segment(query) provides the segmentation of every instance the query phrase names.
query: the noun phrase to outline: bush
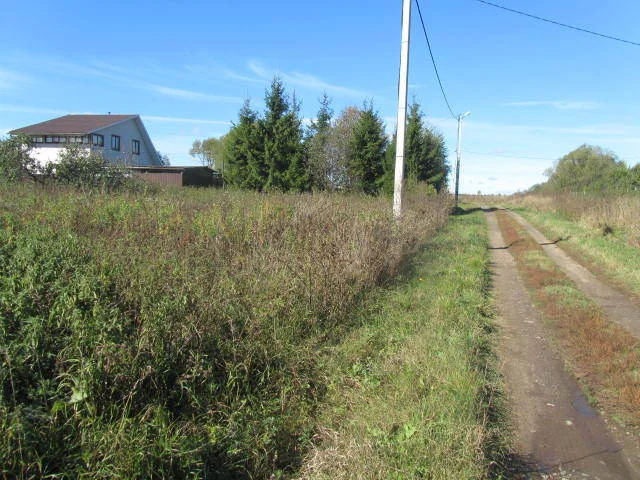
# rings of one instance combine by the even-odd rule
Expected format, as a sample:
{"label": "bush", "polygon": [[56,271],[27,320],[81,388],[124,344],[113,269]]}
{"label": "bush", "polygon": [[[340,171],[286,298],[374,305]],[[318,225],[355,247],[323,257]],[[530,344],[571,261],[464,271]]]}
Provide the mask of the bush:
{"label": "bush", "polygon": [[31,155],[31,151],[33,147],[33,142],[30,137],[20,135],[0,140],[0,183],[13,183],[27,179],[35,180],[39,180],[40,166]]}
{"label": "bush", "polygon": [[127,169],[123,166],[110,164],[102,154],[73,144],[66,147],[64,151],[60,153],[57,164],[49,163],[45,170],[46,176],[61,184],[68,185],[81,189],[98,189],[108,191],[118,190],[136,184],[133,180],[128,177]]}

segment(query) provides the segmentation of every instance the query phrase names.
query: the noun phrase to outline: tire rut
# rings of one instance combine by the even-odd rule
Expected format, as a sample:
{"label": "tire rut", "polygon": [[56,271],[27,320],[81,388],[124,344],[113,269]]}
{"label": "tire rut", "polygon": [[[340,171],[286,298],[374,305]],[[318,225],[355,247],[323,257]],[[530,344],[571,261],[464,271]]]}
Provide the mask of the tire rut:
{"label": "tire rut", "polygon": [[541,246],[545,252],[568,277],[589,297],[602,309],[608,319],[618,324],[627,330],[635,337],[640,339],[640,307],[637,306],[624,295],[618,291],[602,282],[586,268],[574,260],[557,245],[549,240],[526,220],[514,212],[507,210],[508,214],[518,222],[534,239]]}
{"label": "tire rut", "polygon": [[629,463],[625,445],[614,438],[602,416],[590,406],[573,378],[567,373],[563,361],[551,345],[549,332],[543,322],[541,314],[534,306],[517,270],[515,261],[505,244],[494,213],[484,208],[488,224],[494,276],[494,291],[498,313],[498,320],[503,332],[499,351],[508,391],[512,405],[512,418],[517,438],[519,459],[516,463],[527,465],[512,476],[517,479],[640,479],[640,472]]}

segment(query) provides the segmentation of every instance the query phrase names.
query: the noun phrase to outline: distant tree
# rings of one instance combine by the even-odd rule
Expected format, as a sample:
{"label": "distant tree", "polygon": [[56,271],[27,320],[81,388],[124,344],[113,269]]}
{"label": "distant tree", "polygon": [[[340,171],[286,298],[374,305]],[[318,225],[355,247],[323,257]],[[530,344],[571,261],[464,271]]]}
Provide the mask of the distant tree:
{"label": "distant tree", "polygon": [[212,137],[202,140],[196,139],[193,143],[189,153],[193,157],[199,160],[203,166],[207,166],[215,170],[219,170],[222,163],[222,157],[224,137],[217,138]]}
{"label": "distant tree", "polygon": [[348,169],[353,181],[353,186],[357,190],[369,194],[377,194],[380,188],[384,171],[383,168],[387,141],[383,122],[370,103],[365,105],[363,110],[354,127],[353,134],[349,142]]}
{"label": "distant tree", "polygon": [[42,169],[40,165],[32,155],[33,143],[32,139],[28,136],[18,135],[19,136],[10,137],[0,141],[0,182],[7,182],[12,183],[26,179],[30,179],[39,182],[43,181],[40,175]]}
{"label": "distant tree", "polygon": [[630,189],[630,179],[631,175],[627,166],[613,152],[605,150],[600,147],[585,144],[567,154],[557,161],[554,166],[544,173],[548,178],[543,190],[559,191],[588,192],[622,191]]}
{"label": "distant tree", "polygon": [[164,154],[159,151],[156,152],[162,166],[170,166],[170,160],[167,154]]}

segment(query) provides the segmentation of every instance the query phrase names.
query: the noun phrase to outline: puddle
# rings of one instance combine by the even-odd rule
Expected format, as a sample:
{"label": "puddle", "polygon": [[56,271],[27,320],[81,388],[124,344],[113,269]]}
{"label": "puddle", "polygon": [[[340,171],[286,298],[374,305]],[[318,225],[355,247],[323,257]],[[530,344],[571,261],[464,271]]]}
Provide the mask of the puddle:
{"label": "puddle", "polygon": [[588,417],[595,417],[598,415],[597,411],[590,406],[586,398],[583,394],[579,393],[576,397],[572,404],[574,408],[581,416]]}

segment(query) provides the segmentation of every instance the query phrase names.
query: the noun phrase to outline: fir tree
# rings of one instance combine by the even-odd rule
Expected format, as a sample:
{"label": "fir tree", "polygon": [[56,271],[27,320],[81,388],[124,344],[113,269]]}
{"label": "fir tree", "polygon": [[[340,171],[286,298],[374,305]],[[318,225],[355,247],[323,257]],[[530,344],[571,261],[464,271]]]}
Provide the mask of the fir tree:
{"label": "fir tree", "polygon": [[371,104],[366,104],[354,128],[353,135],[350,140],[348,157],[350,174],[352,178],[352,185],[358,190],[368,194],[377,194],[380,186],[384,171],[383,167],[387,142],[383,123]]}
{"label": "fir tree", "polygon": [[425,182],[435,187],[438,192],[446,187],[446,182],[449,169],[447,162],[447,151],[443,136],[432,127],[425,125],[424,116],[420,109],[420,105],[415,100],[410,107],[407,123],[405,142],[405,177],[408,181],[419,182]]}
{"label": "fir tree", "polygon": [[264,183],[265,169],[263,165],[259,139],[257,133],[257,113],[251,109],[249,100],[246,100],[239,113],[238,123],[234,124],[225,141],[223,154],[224,162],[227,166],[227,179],[228,183],[242,188],[261,189]]}
{"label": "fir tree", "polygon": [[286,191],[292,189],[301,190],[307,188],[308,184],[302,146],[302,123],[299,117],[299,105],[295,98],[290,104],[280,77],[275,77],[265,96],[266,109],[264,118],[260,123],[260,135],[264,149],[264,162],[267,173],[264,189]]}

